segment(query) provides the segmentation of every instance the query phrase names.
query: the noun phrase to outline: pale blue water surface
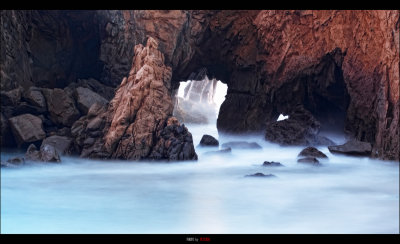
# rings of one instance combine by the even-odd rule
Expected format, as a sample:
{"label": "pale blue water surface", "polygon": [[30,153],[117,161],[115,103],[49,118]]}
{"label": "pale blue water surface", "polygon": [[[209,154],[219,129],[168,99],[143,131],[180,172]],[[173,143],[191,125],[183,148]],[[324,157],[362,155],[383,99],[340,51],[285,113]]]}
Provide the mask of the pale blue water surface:
{"label": "pale blue water surface", "polygon": [[[35,164],[14,168],[1,168],[1,233],[8,233],[282,233],[399,233],[399,163],[362,158],[332,155],[325,146],[318,148],[330,158],[322,162],[323,166],[315,167],[296,163],[296,158],[302,147],[282,147],[264,141],[261,136],[219,137],[220,144],[232,140],[256,141],[262,146],[262,150],[234,150],[228,155],[203,155],[215,149],[196,148],[199,158],[198,162],[174,162],[170,163],[90,160],[63,156],[61,164]],[[215,125],[187,125],[193,136],[196,147],[205,132],[219,138]],[[276,178],[253,178],[244,176],[258,172],[275,174]],[[270,168],[261,166],[265,160],[281,162],[285,167]],[[2,152],[2,160],[21,154]],[[335,142],[341,142],[344,138],[337,137]]]}

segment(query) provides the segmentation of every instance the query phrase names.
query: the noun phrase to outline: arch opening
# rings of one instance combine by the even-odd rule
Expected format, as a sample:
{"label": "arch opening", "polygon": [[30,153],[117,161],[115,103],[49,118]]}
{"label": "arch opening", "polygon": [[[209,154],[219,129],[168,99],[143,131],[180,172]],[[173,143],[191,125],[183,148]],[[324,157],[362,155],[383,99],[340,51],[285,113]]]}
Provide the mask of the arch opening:
{"label": "arch opening", "polygon": [[179,82],[179,88],[175,91],[174,102],[174,108],[173,115],[178,118],[178,120],[184,123],[201,124],[215,124],[218,117],[220,107],[224,100],[227,92],[227,85],[214,78],[210,79],[206,74],[202,80],[188,80]]}

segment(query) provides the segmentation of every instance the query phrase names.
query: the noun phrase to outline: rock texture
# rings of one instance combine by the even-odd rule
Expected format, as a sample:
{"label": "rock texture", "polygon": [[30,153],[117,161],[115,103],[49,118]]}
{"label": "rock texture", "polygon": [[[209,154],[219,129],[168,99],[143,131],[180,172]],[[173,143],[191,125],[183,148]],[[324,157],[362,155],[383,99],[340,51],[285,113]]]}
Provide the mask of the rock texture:
{"label": "rock texture", "polygon": [[53,136],[51,136],[44,139],[42,143],[42,146],[46,145],[50,145],[55,148],[58,154],[61,155],[67,155],[72,154],[73,150],[73,139],[68,137],[55,135]]}
{"label": "rock texture", "polygon": [[23,114],[9,119],[9,123],[17,143],[19,147],[27,143],[39,141],[45,138],[47,136],[43,130],[42,121],[39,117],[29,114]]}
{"label": "rock texture", "polygon": [[219,146],[219,141],[213,137],[209,135],[205,134],[206,135],[203,135],[200,141],[199,145],[202,146]]}
{"label": "rock texture", "polygon": [[172,112],[173,108],[171,99],[166,86],[171,77],[171,69],[164,64],[164,59],[163,55],[158,49],[158,44],[154,39],[149,38],[146,46],[138,45],[135,48],[135,55],[129,77],[124,79],[110,104],[109,111],[110,126],[104,137],[106,150],[115,158],[140,159],[145,158],[150,154],[152,147],[156,142],[154,132],[161,131],[167,118]]}
{"label": "rock texture", "polygon": [[135,53],[129,77],[123,79],[106,111],[99,103],[95,103],[88,111],[88,115],[83,117],[72,125],[71,133],[76,137],[76,144],[83,147],[80,157],[129,159],[136,160],[146,159],[169,160],[196,160],[197,156],[194,149],[192,136],[184,125],[180,125],[177,119],[171,116],[173,108],[170,92],[168,88],[171,77],[171,68],[165,65],[163,55],[158,49],[158,42],[149,37],[146,46],[140,44],[135,46]]}
{"label": "rock texture", "polygon": [[46,99],[47,105],[51,120],[55,123],[60,125],[67,126],[71,126],[76,120],[80,118],[80,113],[76,106],[71,94],[62,89],[57,88],[53,89],[43,89],[43,93]]}
{"label": "rock texture", "polygon": [[82,87],[78,87],[75,91],[75,95],[78,107],[80,110],[82,114],[87,114],[88,111],[91,106],[95,103],[101,104],[105,106],[108,102],[106,99],[89,89],[87,88]]}
{"label": "rock texture", "polygon": [[358,141],[356,140],[351,140],[342,145],[334,146],[329,146],[328,148],[330,152],[334,153],[338,153],[350,155],[360,155],[369,156],[371,153],[372,147],[370,143]]}
{"label": "rock texture", "polygon": [[[155,39],[164,58],[164,64],[172,69],[171,79],[164,84],[171,94],[177,88],[180,81],[187,80],[191,73],[207,67],[207,76],[221,80],[228,85],[228,94],[220,109],[217,124],[219,131],[240,133],[251,131],[265,131],[266,123],[275,122],[280,113],[287,114],[297,105],[302,105],[324,126],[335,126],[359,140],[372,144],[371,156],[398,161],[400,156],[399,143],[399,10],[372,10],[356,11],[334,10],[257,10],[253,11],[227,10],[220,11],[192,10],[150,10],[48,11],[27,11],[1,10],[1,58],[0,67],[1,89],[7,91],[16,88],[20,85],[25,88],[34,85],[40,87],[63,88],[78,78],[85,79],[92,77],[104,84],[116,86],[130,71],[135,44],[144,44],[149,37]],[[8,119],[7,111],[11,108],[2,107],[2,113]]]}
{"label": "rock texture", "polygon": [[53,162],[60,162],[61,160],[59,155],[56,149],[52,146],[48,144],[42,144],[39,151],[34,144],[30,144],[25,155],[25,159],[28,160],[32,161]]}
{"label": "rock texture", "polygon": [[321,165],[318,159],[314,157],[304,157],[306,158],[301,158],[296,161],[299,163],[303,163],[310,164],[315,166],[319,166]]}
{"label": "rock texture", "polygon": [[331,145],[335,144],[328,139],[318,135],[320,130],[321,124],[314,117],[309,111],[301,107],[296,107],[294,111],[290,113],[289,118],[284,120],[267,123],[266,127],[267,127],[265,135],[266,140],[273,142],[279,143],[281,145]]}
{"label": "rock texture", "polygon": [[262,166],[273,167],[283,166],[280,162],[276,162],[272,161],[271,162],[267,161],[264,161],[262,165]]}
{"label": "rock texture", "polygon": [[329,158],[326,155],[314,147],[308,147],[304,149],[299,153],[298,157],[307,157],[324,158]]}

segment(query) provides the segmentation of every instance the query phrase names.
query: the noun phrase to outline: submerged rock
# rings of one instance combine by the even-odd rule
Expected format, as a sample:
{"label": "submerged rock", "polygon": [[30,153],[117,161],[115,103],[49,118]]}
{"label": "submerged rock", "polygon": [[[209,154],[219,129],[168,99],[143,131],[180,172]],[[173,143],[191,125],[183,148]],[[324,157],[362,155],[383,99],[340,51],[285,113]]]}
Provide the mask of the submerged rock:
{"label": "submerged rock", "polygon": [[355,140],[351,140],[342,145],[334,146],[329,146],[328,148],[330,152],[335,153],[339,153],[349,155],[354,155],[367,156],[371,155],[372,148],[371,144],[367,142],[363,142]]}
{"label": "submerged rock", "polygon": [[205,134],[201,139],[200,144],[198,145],[203,146],[219,146],[219,144],[218,140],[213,137],[209,135]]}
{"label": "submerged rock", "polygon": [[41,148],[40,149],[41,161],[48,162],[61,162],[60,157],[56,149],[56,148],[51,145],[47,144],[42,144]]}
{"label": "submerged rock", "polygon": [[276,176],[272,174],[268,174],[266,175],[262,173],[259,172],[254,174],[244,176],[247,177],[276,177]]}
{"label": "submerged rock", "polygon": [[221,145],[222,148],[229,147],[229,148],[238,149],[262,149],[262,148],[259,144],[255,142],[238,141],[234,141],[232,142],[228,142]]}
{"label": "submerged rock", "polygon": [[229,147],[227,148],[216,151],[213,151],[205,152],[204,155],[213,155],[224,154],[231,153],[232,149]]}
{"label": "submerged rock", "polygon": [[326,155],[314,147],[308,147],[304,149],[299,153],[298,157],[302,156],[307,157],[324,158],[329,158]]}
{"label": "submerged rock", "polygon": [[1,166],[1,168],[13,168],[18,167],[24,164],[25,162],[24,158],[18,157],[10,159],[9,159],[6,161],[2,161],[0,162]]}
{"label": "submerged rock", "polygon": [[298,159],[297,162],[300,163],[306,163],[311,164],[316,166],[321,164],[319,162],[315,157],[306,157],[304,158]]}
{"label": "submerged rock", "polygon": [[56,149],[52,146],[48,144],[41,145],[40,152],[34,144],[30,144],[25,155],[26,160],[36,161],[49,162],[59,162],[61,161]]}
{"label": "submerged rock", "polygon": [[274,167],[278,166],[282,166],[284,165],[279,162],[275,162],[271,161],[272,162],[266,161],[265,160],[262,166],[270,166]]}

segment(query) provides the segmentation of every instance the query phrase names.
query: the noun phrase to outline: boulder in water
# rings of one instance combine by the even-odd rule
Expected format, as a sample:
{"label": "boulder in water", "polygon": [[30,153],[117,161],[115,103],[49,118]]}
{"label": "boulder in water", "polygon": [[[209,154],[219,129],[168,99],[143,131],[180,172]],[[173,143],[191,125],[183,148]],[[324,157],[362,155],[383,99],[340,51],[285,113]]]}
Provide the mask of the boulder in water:
{"label": "boulder in water", "polygon": [[367,142],[363,142],[355,140],[351,140],[342,145],[334,146],[329,146],[328,148],[330,152],[334,153],[338,153],[342,154],[351,155],[368,156],[371,155],[372,148],[371,144]]}
{"label": "boulder in water", "polygon": [[234,141],[232,142],[228,142],[221,145],[222,148],[229,147],[235,149],[262,149],[262,148],[259,144],[255,142],[238,141]]}
{"label": "boulder in water", "polygon": [[300,152],[298,156],[308,157],[323,158],[328,158],[327,156],[316,148],[314,147],[307,147]]}
{"label": "boulder in water", "polygon": [[227,148],[225,148],[217,151],[213,151],[205,152],[204,155],[213,155],[224,154],[231,153],[232,149],[229,147]]}
{"label": "boulder in water", "polygon": [[314,157],[304,157],[306,158],[301,158],[296,161],[299,163],[306,163],[311,164],[315,166],[320,165],[319,160]]}
{"label": "boulder in water", "polygon": [[59,162],[61,161],[56,149],[51,145],[47,144],[42,144],[42,145],[39,152],[34,144],[30,144],[25,155],[25,159],[33,161],[52,162]]}
{"label": "boulder in water", "polygon": [[270,161],[272,162],[266,161],[265,160],[262,166],[268,166],[268,167],[270,166],[275,167],[279,166],[283,166],[284,165],[279,162],[278,162]]}
{"label": "boulder in water", "polygon": [[266,175],[262,173],[259,172],[254,174],[244,176],[247,177],[264,177],[262,178],[267,177],[265,178],[270,177],[276,177],[276,176],[272,174],[268,174]]}
{"label": "boulder in water", "polygon": [[219,146],[219,144],[218,140],[213,137],[209,135],[205,134],[201,139],[200,144],[198,145],[203,146]]}

